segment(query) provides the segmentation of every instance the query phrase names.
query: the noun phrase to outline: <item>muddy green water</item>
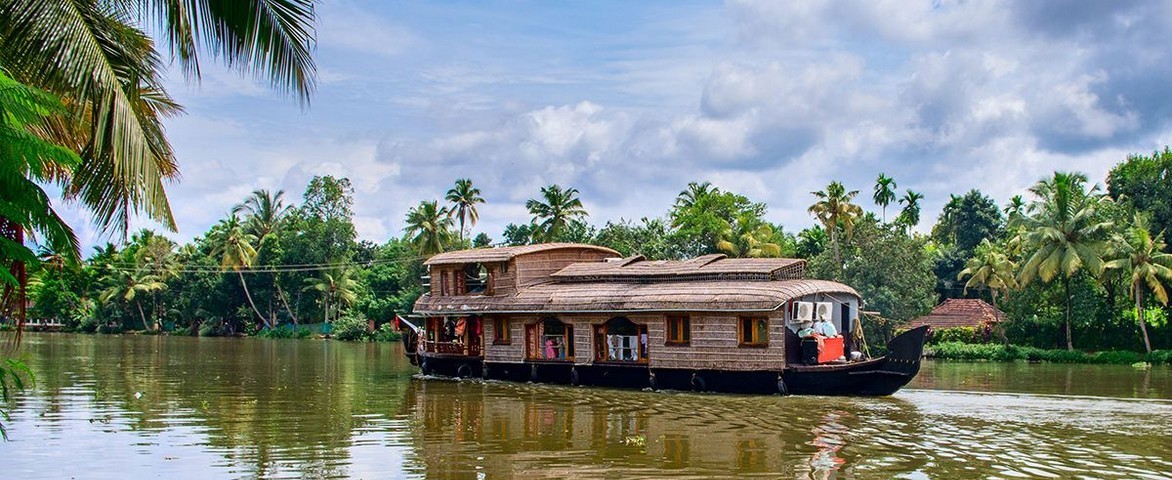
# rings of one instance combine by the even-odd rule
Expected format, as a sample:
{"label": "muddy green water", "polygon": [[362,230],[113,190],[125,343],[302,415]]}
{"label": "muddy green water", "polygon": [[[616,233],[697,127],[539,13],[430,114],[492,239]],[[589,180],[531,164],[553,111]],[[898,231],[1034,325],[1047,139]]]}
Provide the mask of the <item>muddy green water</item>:
{"label": "muddy green water", "polygon": [[322,478],[849,478],[1168,478],[1172,473],[1172,373],[1168,366],[1142,370],[1126,366],[928,363],[912,386],[888,398],[742,396],[619,390],[417,378],[396,344],[363,344],[317,341],[27,334],[22,350],[37,376],[37,386],[10,405],[9,442],[0,444],[0,478]]}

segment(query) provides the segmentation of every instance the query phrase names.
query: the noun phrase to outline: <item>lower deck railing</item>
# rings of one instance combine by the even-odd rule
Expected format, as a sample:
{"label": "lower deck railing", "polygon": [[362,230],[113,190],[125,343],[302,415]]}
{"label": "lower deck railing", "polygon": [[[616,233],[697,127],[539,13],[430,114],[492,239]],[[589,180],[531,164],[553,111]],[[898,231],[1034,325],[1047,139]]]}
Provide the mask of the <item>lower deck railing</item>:
{"label": "lower deck railing", "polygon": [[430,353],[471,356],[481,356],[481,351],[480,345],[475,343],[469,344],[454,342],[446,342],[428,341],[424,343],[424,351]]}

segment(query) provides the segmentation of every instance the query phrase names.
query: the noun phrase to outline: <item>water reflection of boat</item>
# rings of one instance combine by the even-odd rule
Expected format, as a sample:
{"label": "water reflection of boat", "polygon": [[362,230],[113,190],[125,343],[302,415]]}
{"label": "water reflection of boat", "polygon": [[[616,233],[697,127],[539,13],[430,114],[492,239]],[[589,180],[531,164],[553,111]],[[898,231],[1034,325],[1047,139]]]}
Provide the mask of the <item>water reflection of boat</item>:
{"label": "water reflection of boat", "polygon": [[717,253],[684,261],[649,261],[640,256],[617,259],[617,252],[603,247],[577,244],[542,244],[525,246],[457,251],[437,255],[426,261],[430,279],[429,292],[416,301],[414,322],[405,322],[407,356],[427,374],[658,389],[662,388],[754,393],[869,395],[889,395],[908,383],[918,373],[926,328],[914,329],[893,339],[884,358],[847,360],[858,342],[853,338],[829,338],[815,346],[797,337],[803,322],[824,318],[840,332],[855,332],[862,303],[856,290],[840,283],[804,278],[804,259],[731,259]]}

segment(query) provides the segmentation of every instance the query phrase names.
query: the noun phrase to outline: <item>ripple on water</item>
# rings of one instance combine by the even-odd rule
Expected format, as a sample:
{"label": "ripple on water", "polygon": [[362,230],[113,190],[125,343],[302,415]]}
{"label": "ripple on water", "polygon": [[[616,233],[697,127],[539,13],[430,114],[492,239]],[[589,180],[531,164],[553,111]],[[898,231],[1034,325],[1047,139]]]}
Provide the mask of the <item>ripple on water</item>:
{"label": "ripple on water", "polygon": [[[583,388],[491,381],[420,378],[405,366],[388,361],[394,351],[334,342],[257,342],[235,339],[71,337],[68,343],[50,345],[33,335],[27,343],[38,378],[38,388],[14,404],[10,443],[0,443],[0,458],[5,458],[5,478],[102,477],[90,467],[101,464],[119,478],[301,478],[305,477],[552,478],[785,478],[1166,478],[1172,469],[1167,441],[1172,402],[1064,395],[908,390],[887,398],[744,396]],[[1156,371],[1148,391],[1168,391]],[[934,382],[949,375],[949,365],[936,365]]]}

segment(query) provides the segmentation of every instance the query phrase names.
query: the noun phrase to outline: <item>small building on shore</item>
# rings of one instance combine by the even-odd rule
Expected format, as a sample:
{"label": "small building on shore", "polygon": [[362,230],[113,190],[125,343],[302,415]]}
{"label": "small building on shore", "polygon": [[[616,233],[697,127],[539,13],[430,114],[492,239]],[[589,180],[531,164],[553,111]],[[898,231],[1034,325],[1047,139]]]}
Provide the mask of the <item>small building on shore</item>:
{"label": "small building on shore", "polygon": [[1006,314],[982,299],[947,299],[934,308],[929,314],[912,320],[905,328],[910,329],[926,325],[930,326],[934,330],[949,328],[964,327],[974,328],[977,332],[988,332],[991,328],[1004,320]]}

